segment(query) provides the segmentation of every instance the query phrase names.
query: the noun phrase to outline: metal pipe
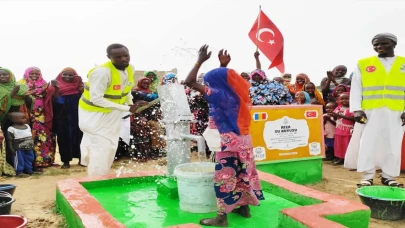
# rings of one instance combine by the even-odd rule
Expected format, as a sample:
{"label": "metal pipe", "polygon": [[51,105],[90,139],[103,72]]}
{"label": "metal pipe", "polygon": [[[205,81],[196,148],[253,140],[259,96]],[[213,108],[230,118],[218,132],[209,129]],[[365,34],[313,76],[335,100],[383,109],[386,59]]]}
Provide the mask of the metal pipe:
{"label": "metal pipe", "polygon": [[198,152],[205,152],[206,147],[205,140],[203,136],[200,136],[188,134],[180,134],[180,138],[181,137],[184,139],[190,140],[194,140],[198,142],[197,143]]}

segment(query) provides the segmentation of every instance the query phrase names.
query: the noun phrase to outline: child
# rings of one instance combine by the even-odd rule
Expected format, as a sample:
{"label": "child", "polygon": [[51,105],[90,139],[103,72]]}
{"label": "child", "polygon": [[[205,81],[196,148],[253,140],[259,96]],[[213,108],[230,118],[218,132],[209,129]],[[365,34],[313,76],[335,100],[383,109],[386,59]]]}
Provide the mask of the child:
{"label": "child", "polygon": [[301,91],[300,91],[295,94],[295,101],[291,104],[296,105],[310,104],[310,96],[307,92]]}
{"label": "child", "polygon": [[337,105],[337,104],[333,102],[329,102],[326,106],[325,108],[327,113],[323,115],[324,125],[324,138],[326,147],[325,156],[325,161],[331,161],[335,158],[334,155],[334,139],[335,135],[336,121],[329,115],[336,109]]}
{"label": "child", "polygon": [[14,124],[8,128],[7,132],[7,136],[8,144],[9,148],[15,155],[14,167],[16,171],[16,175],[20,177],[27,177],[27,174],[30,175],[34,172],[33,171],[34,151],[33,153],[34,143],[32,137],[31,129],[27,123],[27,120],[24,114],[20,112],[14,112],[9,114],[10,119]]}
{"label": "child", "polygon": [[307,82],[304,86],[304,91],[308,93],[310,97],[310,104],[313,104],[325,106],[325,103],[320,92],[317,90],[315,84],[311,82]]}
{"label": "child", "polygon": [[345,92],[340,95],[339,99],[341,104],[341,106],[336,107],[335,112],[328,114],[336,119],[336,124],[335,137],[334,146],[335,156],[338,159],[332,165],[343,165],[345,156],[351,137],[353,127],[355,122],[354,118],[354,114],[350,111],[350,107],[349,102],[350,96],[348,92]]}
{"label": "child", "polygon": [[256,168],[253,151],[252,141],[250,133],[251,116],[250,111],[251,101],[249,95],[249,83],[244,79],[233,69],[226,68],[230,61],[230,57],[226,51],[221,50],[218,55],[221,67],[211,70],[204,75],[204,86],[196,81],[197,74],[201,64],[210,58],[211,52],[207,52],[208,46],[205,45],[200,48],[198,60],[197,62],[185,80],[186,84],[204,95],[209,105],[209,129],[217,129],[220,135],[220,145],[221,151],[216,153],[216,162],[214,178],[215,186],[213,186],[217,197],[218,212],[216,217],[201,220],[199,224],[207,226],[228,226],[228,214],[234,212],[245,218],[251,218],[249,205],[259,206],[259,201],[264,199]]}
{"label": "child", "polygon": [[334,102],[338,104],[339,107],[340,105],[339,98],[342,93],[346,92],[350,92],[350,87],[346,86],[347,85],[340,84],[333,90],[331,94],[329,94],[328,101],[330,102]]}

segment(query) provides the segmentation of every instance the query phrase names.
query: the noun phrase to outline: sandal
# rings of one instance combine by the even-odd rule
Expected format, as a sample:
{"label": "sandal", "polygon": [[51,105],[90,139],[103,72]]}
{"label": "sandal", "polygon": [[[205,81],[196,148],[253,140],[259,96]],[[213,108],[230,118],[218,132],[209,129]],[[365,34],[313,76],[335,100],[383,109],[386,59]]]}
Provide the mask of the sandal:
{"label": "sandal", "polygon": [[404,188],[404,185],[399,183],[396,181],[392,179],[383,178],[382,176],[381,180],[382,184],[386,186],[396,187],[400,188]]}
{"label": "sandal", "polygon": [[369,186],[372,186],[373,184],[373,179],[368,179],[370,180],[360,180],[362,181],[358,184],[357,185],[358,188]]}
{"label": "sandal", "polygon": [[331,166],[337,166],[345,164],[344,163],[344,159],[340,159],[335,162],[331,164],[333,165]]}
{"label": "sandal", "polygon": [[70,168],[70,164],[63,164],[61,167],[61,169],[69,169]]}

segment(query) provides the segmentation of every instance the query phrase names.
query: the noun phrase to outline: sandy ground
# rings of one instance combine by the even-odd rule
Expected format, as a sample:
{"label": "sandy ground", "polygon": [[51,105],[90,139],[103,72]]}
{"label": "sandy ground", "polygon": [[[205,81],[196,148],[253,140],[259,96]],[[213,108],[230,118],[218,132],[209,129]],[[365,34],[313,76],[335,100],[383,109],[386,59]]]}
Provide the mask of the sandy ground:
{"label": "sandy ground", "polygon": [[[78,160],[73,160],[71,169],[64,170],[59,167],[53,167],[47,168],[43,174],[26,178],[7,178],[0,181],[3,184],[7,183],[14,184],[18,186],[14,195],[17,201],[12,206],[12,210],[11,214],[15,214],[22,215],[28,218],[29,222],[28,227],[43,228],[62,228],[67,227],[62,216],[58,214],[55,208],[55,203],[56,181],[69,178],[73,178],[86,176],[86,168],[77,165]],[[337,195],[343,196],[349,199],[359,201],[358,197],[355,193],[356,185],[359,179],[359,174],[356,172],[349,171],[340,167],[334,167],[327,163],[324,163],[323,174],[324,177],[321,183],[310,185],[308,187],[321,191]],[[130,164],[125,160],[114,162],[111,173],[116,173],[120,168],[125,167],[124,172],[126,169],[147,170],[161,168],[165,168],[158,165],[158,161],[151,161],[147,163]],[[405,227],[405,220],[390,222],[371,219],[370,228],[388,228]],[[403,173],[398,181],[405,182],[405,176]],[[379,184],[380,180],[376,178],[374,183]]]}

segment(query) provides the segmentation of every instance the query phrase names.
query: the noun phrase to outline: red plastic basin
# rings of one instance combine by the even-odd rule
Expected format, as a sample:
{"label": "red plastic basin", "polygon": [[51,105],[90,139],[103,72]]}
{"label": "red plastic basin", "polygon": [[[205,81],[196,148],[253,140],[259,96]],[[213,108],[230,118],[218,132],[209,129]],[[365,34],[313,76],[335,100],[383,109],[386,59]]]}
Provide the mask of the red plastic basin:
{"label": "red plastic basin", "polygon": [[0,215],[0,220],[1,228],[21,228],[25,227],[28,222],[28,220],[22,216],[14,215]]}

